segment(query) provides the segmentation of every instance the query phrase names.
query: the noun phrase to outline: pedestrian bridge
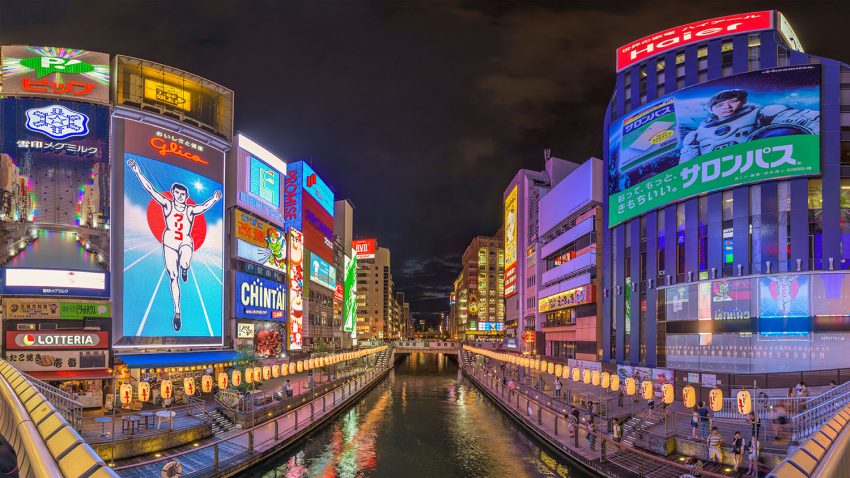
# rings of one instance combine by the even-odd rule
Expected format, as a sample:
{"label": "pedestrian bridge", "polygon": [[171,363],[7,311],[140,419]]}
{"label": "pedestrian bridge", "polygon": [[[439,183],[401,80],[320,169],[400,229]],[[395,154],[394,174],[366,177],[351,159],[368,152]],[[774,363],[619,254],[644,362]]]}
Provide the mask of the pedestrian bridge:
{"label": "pedestrian bridge", "polygon": [[458,355],[461,348],[460,342],[449,341],[429,340],[416,340],[412,341],[401,341],[393,342],[393,353],[440,353]]}

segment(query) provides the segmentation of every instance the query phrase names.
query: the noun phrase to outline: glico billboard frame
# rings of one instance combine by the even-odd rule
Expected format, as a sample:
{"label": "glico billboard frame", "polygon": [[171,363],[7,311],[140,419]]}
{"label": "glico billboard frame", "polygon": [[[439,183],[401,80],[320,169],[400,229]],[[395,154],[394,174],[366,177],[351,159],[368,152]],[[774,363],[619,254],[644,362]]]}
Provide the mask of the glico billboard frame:
{"label": "glico billboard frame", "polygon": [[[113,182],[124,187],[113,188],[114,221],[125,226],[113,230],[112,257],[122,268],[122,273],[112,275],[115,349],[149,348],[159,346],[172,348],[195,347],[220,347],[225,343],[225,302],[231,291],[224,289],[226,256],[225,170],[227,142],[167,118],[143,114],[117,106],[113,115],[114,149],[123,166],[113,168]],[[173,220],[158,197],[172,203],[170,209],[176,212],[181,189],[189,196],[184,203],[195,208],[191,218]],[[183,242],[178,241],[177,266],[174,281],[168,261],[176,254],[166,252],[174,241],[167,235],[182,231]],[[155,290],[142,291],[137,287],[155,280]],[[180,327],[175,317],[175,303],[180,305]],[[127,279],[126,275],[135,271],[145,277]],[[147,213],[135,203],[147,203]],[[176,296],[173,287],[175,281],[180,292]],[[152,270],[142,272],[140,264]],[[133,209],[125,210],[125,204],[130,204]]]}

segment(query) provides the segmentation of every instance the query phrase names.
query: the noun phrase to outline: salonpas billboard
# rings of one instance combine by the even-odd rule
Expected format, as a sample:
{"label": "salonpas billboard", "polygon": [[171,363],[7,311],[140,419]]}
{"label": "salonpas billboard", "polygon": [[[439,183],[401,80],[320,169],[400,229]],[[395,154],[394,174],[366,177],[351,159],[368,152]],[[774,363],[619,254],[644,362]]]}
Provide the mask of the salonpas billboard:
{"label": "salonpas billboard", "polygon": [[608,192],[609,196],[609,227],[664,205],[699,194],[749,183],[787,177],[820,174],[820,94],[821,72],[819,65],[803,65],[762,70],[718,79],[672,93],[612,123],[609,130]]}

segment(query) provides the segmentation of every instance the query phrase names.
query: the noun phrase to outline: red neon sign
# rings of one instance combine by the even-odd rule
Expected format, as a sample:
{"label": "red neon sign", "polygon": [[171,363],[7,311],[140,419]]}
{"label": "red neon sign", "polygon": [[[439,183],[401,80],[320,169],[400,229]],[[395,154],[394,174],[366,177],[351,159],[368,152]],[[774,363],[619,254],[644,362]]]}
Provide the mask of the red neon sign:
{"label": "red neon sign", "polygon": [[664,52],[697,42],[702,42],[717,37],[748,32],[771,29],[773,25],[773,10],[763,11],[732,15],[710,19],[679,26],[652,34],[635,41],[630,42],[617,49],[616,68],[618,72],[632,65]]}
{"label": "red neon sign", "polygon": [[149,140],[151,146],[157,151],[159,155],[164,157],[168,154],[172,154],[189,160],[195,162],[206,165],[209,164],[208,161],[204,160],[198,155],[188,151],[184,151],[182,146],[175,142],[167,142],[161,138],[154,137]]}

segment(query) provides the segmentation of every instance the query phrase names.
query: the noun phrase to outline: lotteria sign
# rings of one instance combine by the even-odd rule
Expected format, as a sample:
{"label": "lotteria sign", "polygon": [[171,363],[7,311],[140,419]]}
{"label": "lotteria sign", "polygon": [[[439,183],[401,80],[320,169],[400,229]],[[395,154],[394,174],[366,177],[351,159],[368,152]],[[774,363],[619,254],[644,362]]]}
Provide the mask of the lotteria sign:
{"label": "lotteria sign", "polygon": [[618,72],[634,64],[673,49],[679,49],[686,45],[698,42],[704,42],[717,37],[769,29],[773,28],[773,10],[755,12],[719,17],[679,26],[658,32],[628,43],[618,48],[616,58],[616,68]]}
{"label": "lotteria sign", "polygon": [[242,318],[264,320],[285,320],[285,306],[286,288],[284,284],[264,279],[239,272],[235,272],[236,282],[235,317]]}
{"label": "lotteria sign", "polygon": [[108,332],[103,331],[91,332],[43,332],[29,331],[25,332],[19,331],[6,331],[6,349],[11,350],[44,349],[87,349],[108,348],[109,344]]}

